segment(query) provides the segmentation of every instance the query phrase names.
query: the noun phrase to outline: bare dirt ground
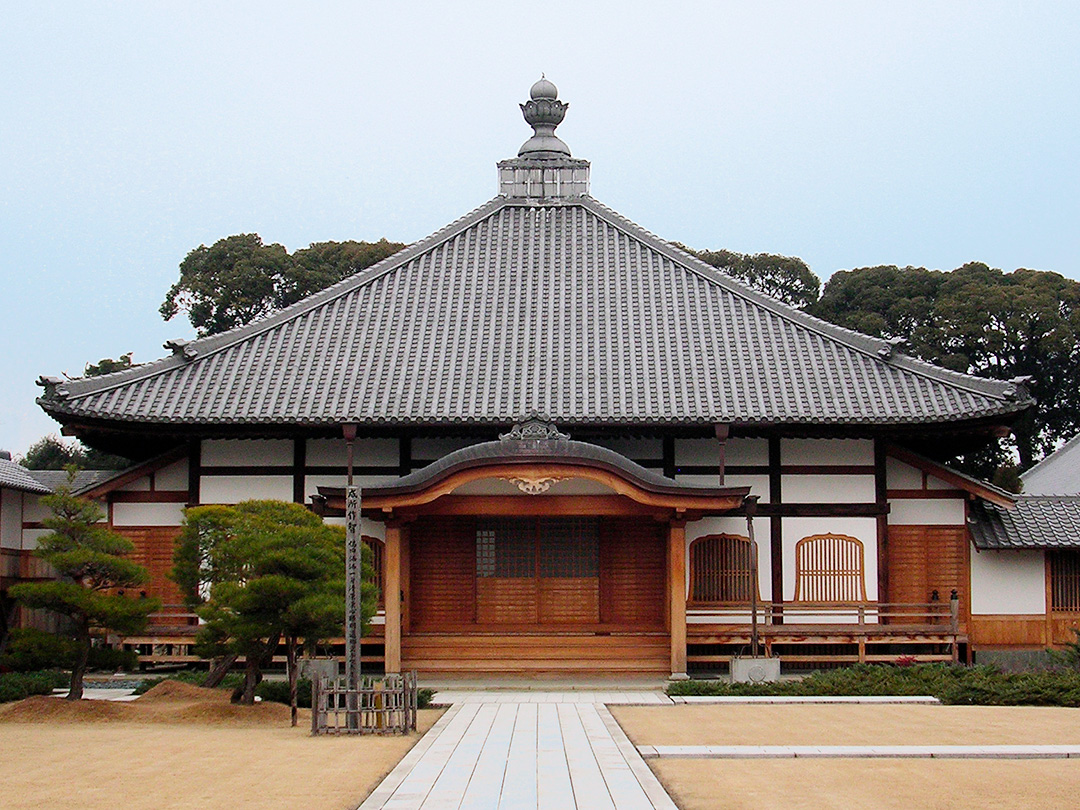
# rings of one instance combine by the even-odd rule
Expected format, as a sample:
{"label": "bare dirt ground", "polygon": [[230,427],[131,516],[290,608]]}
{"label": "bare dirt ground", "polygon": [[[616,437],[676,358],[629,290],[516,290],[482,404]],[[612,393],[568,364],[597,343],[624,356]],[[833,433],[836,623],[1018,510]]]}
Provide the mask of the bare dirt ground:
{"label": "bare dirt ground", "polygon": [[406,736],[310,737],[310,713],[301,710],[299,727],[289,727],[289,707],[265,702],[252,707],[231,706],[227,692],[165,682],[130,704],[86,700],[75,703],[43,696],[0,706],[0,747],[4,758],[0,773],[0,804],[5,810],[78,807],[82,810],[166,810],[253,807],[268,810],[306,808],[355,808],[442,713],[438,710],[422,710],[418,719],[419,732]]}
{"label": "bare dirt ground", "polygon": [[[1080,805],[1080,760],[791,760],[697,760],[664,758],[647,760],[682,810],[808,810],[868,808],[887,810],[933,809],[1068,808]],[[613,713],[634,744],[675,745],[860,745],[1080,744],[1080,710],[1036,707],[880,706],[737,706],[686,705],[670,707],[610,707]]]}

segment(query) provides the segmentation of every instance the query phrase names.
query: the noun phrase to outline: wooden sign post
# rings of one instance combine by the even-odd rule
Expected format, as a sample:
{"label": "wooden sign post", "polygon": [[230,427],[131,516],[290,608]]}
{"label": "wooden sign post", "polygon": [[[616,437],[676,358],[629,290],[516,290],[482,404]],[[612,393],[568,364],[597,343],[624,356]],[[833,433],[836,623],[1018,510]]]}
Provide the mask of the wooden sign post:
{"label": "wooden sign post", "polygon": [[346,490],[346,610],[345,621],[346,677],[348,720],[350,726],[358,721],[359,706],[355,705],[361,683],[361,642],[362,620],[361,610],[362,558],[360,514],[361,497],[359,487],[350,485]]}

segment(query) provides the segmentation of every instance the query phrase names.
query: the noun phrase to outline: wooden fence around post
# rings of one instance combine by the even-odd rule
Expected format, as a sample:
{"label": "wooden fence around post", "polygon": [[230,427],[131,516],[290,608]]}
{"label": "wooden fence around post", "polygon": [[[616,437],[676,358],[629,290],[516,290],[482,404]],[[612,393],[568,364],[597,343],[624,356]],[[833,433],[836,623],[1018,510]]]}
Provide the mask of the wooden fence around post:
{"label": "wooden fence around post", "polygon": [[312,680],[312,734],[404,734],[416,729],[418,702],[417,676],[415,671],[401,674],[389,674],[379,678],[363,678],[356,690],[350,690],[344,678],[331,679],[321,676]]}

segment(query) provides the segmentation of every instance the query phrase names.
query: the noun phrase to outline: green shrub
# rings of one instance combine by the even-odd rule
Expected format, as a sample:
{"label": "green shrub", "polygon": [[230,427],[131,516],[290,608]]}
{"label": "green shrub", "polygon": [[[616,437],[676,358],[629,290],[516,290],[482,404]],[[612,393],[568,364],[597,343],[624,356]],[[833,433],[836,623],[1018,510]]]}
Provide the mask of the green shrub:
{"label": "green shrub", "polygon": [[60,688],[68,684],[68,677],[59,671],[46,670],[33,672],[15,672],[0,674],[0,703],[21,700],[32,695],[49,694],[56,688]]}
{"label": "green shrub", "polygon": [[417,700],[418,708],[423,709],[430,707],[435,691],[434,689],[428,688],[418,688]]}
{"label": "green shrub", "polygon": [[56,668],[70,668],[74,663],[76,652],[76,643],[71,639],[31,628],[18,628],[11,631],[7,648],[3,656],[0,656],[0,665],[15,672],[28,672]]}
{"label": "green shrub", "polygon": [[[275,681],[263,680],[256,688],[256,695],[266,701],[281,703],[286,705],[290,705],[290,693],[288,681],[274,680]],[[300,678],[297,682],[297,706],[301,708],[311,708],[311,680]]]}
{"label": "green shrub", "polygon": [[686,681],[669,684],[668,695],[851,696],[899,696],[924,695],[936,697],[944,703],[971,705],[1036,705],[1080,707],[1080,672],[1067,670],[1015,673],[1003,673],[993,667],[983,666],[970,667],[945,664],[919,664],[902,666],[862,664],[850,667],[815,672],[801,680],[761,684],[735,684],[725,681]]}
{"label": "green shrub", "polygon": [[138,654],[134,651],[95,646],[91,648],[88,660],[88,669],[111,672],[122,671],[128,672],[137,671],[139,665]]}

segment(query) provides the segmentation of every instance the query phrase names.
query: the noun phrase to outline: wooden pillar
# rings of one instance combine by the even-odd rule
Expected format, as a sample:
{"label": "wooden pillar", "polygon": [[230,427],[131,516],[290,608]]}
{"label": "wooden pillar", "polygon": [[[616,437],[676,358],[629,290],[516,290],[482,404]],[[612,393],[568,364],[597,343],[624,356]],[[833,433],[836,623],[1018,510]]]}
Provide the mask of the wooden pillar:
{"label": "wooden pillar", "polygon": [[687,678],[686,562],[685,521],[673,520],[669,525],[668,546],[668,583],[669,605],[668,613],[670,633],[670,653],[671,679],[680,680]]}
{"label": "wooden pillar", "polygon": [[[772,623],[783,624],[783,599],[784,589],[782,517],[773,515],[770,519],[770,552],[771,566],[770,573],[772,597]],[[770,436],[768,442],[769,477],[770,484],[769,503],[773,505],[781,505],[783,500],[782,491],[781,444],[779,436]]]}
{"label": "wooden pillar", "polygon": [[384,602],[385,617],[384,658],[386,673],[399,673],[401,668],[401,526],[394,523],[387,523],[384,553],[384,585],[385,589]]}

